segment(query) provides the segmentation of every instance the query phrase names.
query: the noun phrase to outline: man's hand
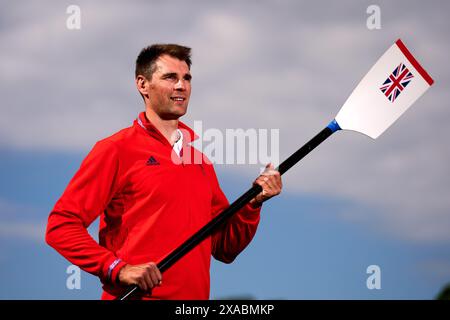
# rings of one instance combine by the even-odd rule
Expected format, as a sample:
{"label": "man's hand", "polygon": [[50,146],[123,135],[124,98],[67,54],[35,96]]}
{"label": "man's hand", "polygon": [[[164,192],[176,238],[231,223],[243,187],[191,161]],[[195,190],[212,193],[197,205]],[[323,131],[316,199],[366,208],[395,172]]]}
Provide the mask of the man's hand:
{"label": "man's hand", "polygon": [[142,291],[150,291],[153,287],[161,285],[162,281],[162,276],[159,270],[154,262],[147,263],[138,265],[126,265],[120,270],[118,275],[120,283],[124,285],[138,285]]}
{"label": "man's hand", "polygon": [[263,173],[254,181],[254,185],[256,184],[260,185],[264,190],[249,202],[253,207],[259,207],[265,201],[281,193],[282,185],[281,176],[279,172],[275,170],[273,165],[270,162],[266,167]]}

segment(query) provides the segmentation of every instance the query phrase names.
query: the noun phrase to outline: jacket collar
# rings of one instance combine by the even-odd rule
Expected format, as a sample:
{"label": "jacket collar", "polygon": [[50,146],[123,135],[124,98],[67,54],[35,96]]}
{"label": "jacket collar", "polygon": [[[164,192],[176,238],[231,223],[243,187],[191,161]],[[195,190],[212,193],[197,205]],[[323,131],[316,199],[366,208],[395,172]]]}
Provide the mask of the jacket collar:
{"label": "jacket collar", "polygon": [[[165,143],[169,144],[169,143],[162,133],[146,118],[145,112],[141,112],[138,117],[134,122],[134,126],[142,127],[144,129],[152,136],[157,139]],[[183,134],[183,144],[187,144],[199,138],[192,129],[182,122],[178,120],[178,129],[182,130]]]}

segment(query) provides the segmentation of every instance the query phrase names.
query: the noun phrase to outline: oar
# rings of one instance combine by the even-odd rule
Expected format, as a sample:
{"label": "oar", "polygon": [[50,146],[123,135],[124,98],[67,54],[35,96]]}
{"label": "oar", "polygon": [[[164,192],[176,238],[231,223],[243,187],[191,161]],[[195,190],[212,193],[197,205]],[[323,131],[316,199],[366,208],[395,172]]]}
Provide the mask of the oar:
{"label": "oar", "polygon": [[[353,130],[364,134],[374,139],[378,137],[402,115],[433,83],[433,80],[412,55],[399,38],[380,58],[361,81],[344,104],[334,120],[313,138],[279,165],[276,169],[283,174],[334,133],[339,130]],[[202,241],[209,236],[223,223],[243,207],[258,194],[263,190],[259,185],[255,185],[246,192],[192,236],[157,264],[160,271],[164,272]],[[136,284],[127,289],[125,293],[117,299],[121,300],[127,299],[140,290]]]}

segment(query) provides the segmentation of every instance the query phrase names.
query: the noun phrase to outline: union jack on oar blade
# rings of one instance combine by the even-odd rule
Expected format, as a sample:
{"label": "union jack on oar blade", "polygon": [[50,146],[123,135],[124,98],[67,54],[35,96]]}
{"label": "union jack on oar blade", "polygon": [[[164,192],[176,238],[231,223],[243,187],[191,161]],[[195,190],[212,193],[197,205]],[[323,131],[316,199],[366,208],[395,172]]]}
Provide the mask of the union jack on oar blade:
{"label": "union jack on oar blade", "polygon": [[394,71],[389,76],[383,84],[380,89],[391,102],[394,102],[395,100],[410,82],[414,76],[404,64],[400,63]]}

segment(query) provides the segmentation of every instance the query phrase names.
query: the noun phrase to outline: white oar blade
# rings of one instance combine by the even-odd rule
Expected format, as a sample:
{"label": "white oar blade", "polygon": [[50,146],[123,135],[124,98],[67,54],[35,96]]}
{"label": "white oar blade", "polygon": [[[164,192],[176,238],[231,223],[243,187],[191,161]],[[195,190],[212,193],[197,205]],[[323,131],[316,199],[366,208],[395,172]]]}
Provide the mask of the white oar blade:
{"label": "white oar blade", "polygon": [[434,81],[411,54],[400,39],[385,52],[385,53],[376,63],[358,85],[347,100],[335,118],[341,129],[357,131],[375,139],[379,136],[403,114],[433,83]]}

